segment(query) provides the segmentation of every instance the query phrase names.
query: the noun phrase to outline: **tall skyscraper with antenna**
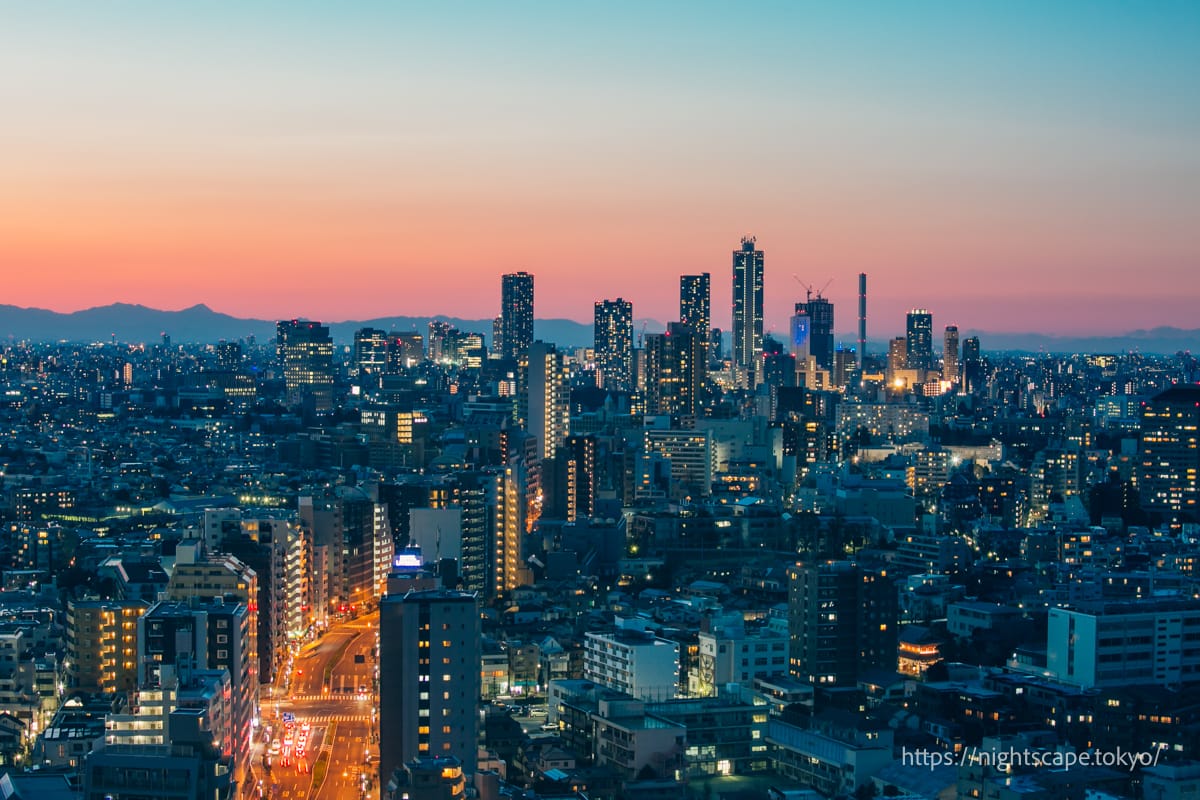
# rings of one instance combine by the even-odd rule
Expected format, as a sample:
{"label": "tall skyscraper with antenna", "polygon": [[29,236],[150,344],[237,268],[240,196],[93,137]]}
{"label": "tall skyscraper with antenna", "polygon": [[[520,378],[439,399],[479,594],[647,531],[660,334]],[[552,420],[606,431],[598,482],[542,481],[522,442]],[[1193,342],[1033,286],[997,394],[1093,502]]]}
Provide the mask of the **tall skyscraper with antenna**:
{"label": "tall skyscraper with antenna", "polygon": [[733,359],[735,364],[751,373],[756,371],[762,350],[763,328],[763,290],[764,252],[755,248],[756,238],[752,237],[742,237],[740,249],[733,252]]}

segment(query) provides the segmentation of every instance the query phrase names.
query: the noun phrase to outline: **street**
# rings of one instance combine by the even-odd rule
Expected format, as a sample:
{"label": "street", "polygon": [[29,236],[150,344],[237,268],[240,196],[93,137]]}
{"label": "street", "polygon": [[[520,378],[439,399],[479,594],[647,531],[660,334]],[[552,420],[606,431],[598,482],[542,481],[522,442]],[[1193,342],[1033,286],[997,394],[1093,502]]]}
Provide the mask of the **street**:
{"label": "street", "polygon": [[[261,704],[263,728],[270,727],[269,740],[261,734],[255,744],[255,781],[249,794],[281,800],[333,800],[379,798],[374,765],[377,761],[376,643],[378,611],[333,626],[319,641],[306,645],[294,659],[290,676],[280,676],[288,689],[274,688],[270,697],[265,688]],[[303,753],[295,746],[305,723],[309,728]],[[291,727],[290,741],[284,741]],[[284,721],[294,719],[290,727]]]}

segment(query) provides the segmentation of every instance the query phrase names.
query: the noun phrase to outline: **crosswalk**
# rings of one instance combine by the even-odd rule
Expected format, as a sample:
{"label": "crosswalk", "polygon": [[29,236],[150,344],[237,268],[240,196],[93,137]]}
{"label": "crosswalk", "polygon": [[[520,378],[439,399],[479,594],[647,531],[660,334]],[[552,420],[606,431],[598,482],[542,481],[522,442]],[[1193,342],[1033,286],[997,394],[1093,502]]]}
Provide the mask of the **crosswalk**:
{"label": "crosswalk", "polygon": [[305,715],[303,719],[314,724],[320,723],[337,722],[370,722],[370,717],[366,715],[332,714],[323,713],[317,714]]}
{"label": "crosswalk", "polygon": [[314,694],[309,695],[298,695],[277,701],[282,705],[291,702],[317,702],[340,701],[344,702],[348,704],[361,702],[366,703],[366,699],[359,700],[360,695]]}

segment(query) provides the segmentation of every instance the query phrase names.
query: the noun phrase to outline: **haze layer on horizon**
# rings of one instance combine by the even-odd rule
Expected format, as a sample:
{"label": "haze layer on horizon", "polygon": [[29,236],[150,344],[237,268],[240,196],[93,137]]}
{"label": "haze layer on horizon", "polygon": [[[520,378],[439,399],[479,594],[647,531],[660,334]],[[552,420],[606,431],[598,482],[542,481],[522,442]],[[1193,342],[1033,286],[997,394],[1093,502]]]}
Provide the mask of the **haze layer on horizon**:
{"label": "haze layer on horizon", "polygon": [[7,303],[67,311],[119,301],[173,309],[202,302],[233,316],[345,319],[434,314],[484,319],[498,313],[500,273],[524,269],[537,275],[537,317],[589,320],[594,300],[625,296],[638,318],[675,318],[679,273],[711,272],[714,326],[729,327],[730,253],[747,234],[766,252],[767,325],[781,331],[806,282],[837,304],[839,331],[854,325],[858,272],[868,272],[872,329],[897,329],[909,307],[927,307],[941,323],[982,330],[1104,334],[1165,325],[1195,327],[1200,259],[1200,91],[1200,5],[872,3],[852,9],[801,3],[677,3],[358,4],[352,8],[270,3],[195,6],[63,3],[10,8],[0,40],[6,169],[0,200],[0,254]]}

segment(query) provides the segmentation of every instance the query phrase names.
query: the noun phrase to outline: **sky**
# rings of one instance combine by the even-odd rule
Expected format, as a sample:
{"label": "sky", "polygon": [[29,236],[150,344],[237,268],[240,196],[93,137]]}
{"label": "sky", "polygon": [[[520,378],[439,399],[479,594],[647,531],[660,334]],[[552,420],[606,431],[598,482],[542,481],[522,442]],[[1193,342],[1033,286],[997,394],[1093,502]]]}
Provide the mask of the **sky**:
{"label": "sky", "polygon": [[172,310],[200,303],[237,316],[341,320],[430,313],[487,319],[498,313],[501,273],[525,269],[536,275],[536,315],[589,321],[595,299],[631,299],[636,318],[676,319],[680,273],[713,274],[713,325],[729,328],[732,253],[747,234],[764,250],[767,328],[781,334],[804,285],[827,288],[842,333],[856,326],[857,273],[868,273],[871,337],[903,332],[905,310],[920,306],[963,330],[1096,334],[1159,326],[1200,327],[1200,3],[1026,2],[865,3],[579,2],[561,3],[25,3],[7,7],[0,31],[0,303],[67,311],[123,301]]}

